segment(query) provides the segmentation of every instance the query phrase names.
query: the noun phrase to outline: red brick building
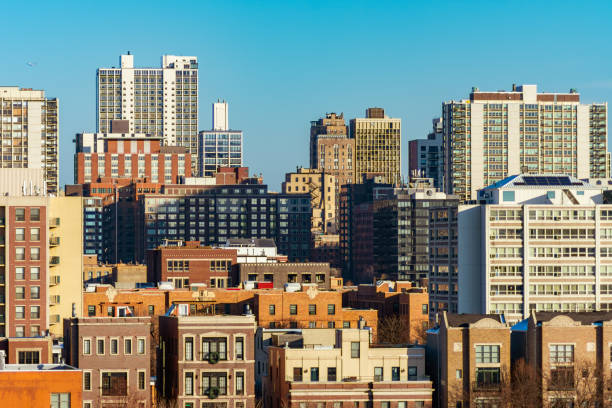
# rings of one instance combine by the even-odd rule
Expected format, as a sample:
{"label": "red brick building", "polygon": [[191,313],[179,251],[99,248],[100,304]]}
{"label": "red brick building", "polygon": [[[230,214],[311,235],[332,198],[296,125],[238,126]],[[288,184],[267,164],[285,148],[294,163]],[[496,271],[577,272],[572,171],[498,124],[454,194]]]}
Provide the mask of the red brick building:
{"label": "red brick building", "polygon": [[4,351],[7,364],[46,364],[53,363],[52,337],[24,337],[22,338],[5,338],[0,341],[0,350]]}
{"label": "red brick building", "polygon": [[237,261],[237,250],[214,248],[207,246],[201,246],[198,241],[190,242],[170,242],[166,245],[147,252],[147,276],[149,282],[172,281],[176,288],[186,287],[194,283],[204,283],[210,288],[223,288],[231,286],[230,273],[232,267]]}

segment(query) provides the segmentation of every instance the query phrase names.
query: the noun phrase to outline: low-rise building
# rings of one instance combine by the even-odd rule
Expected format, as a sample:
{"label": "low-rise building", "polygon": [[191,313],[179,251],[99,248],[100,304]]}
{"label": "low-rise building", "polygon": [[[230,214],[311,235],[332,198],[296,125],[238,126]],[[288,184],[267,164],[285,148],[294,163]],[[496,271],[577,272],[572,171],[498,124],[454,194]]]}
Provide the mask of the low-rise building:
{"label": "low-rise building", "polygon": [[53,348],[53,342],[51,336],[41,337],[18,337],[4,338],[0,340],[0,350],[4,351],[5,361],[9,364],[45,364],[54,363]]}
{"label": "low-rise building", "polygon": [[143,408],[150,406],[151,398],[149,386],[151,374],[150,368],[151,352],[151,322],[149,317],[96,318],[73,318],[64,320],[64,357],[67,363],[83,370],[82,388],[83,392],[83,406],[90,408],[103,408],[109,406],[125,406]]}
{"label": "low-rise building", "polygon": [[269,348],[269,373],[264,389],[264,403],[266,407],[275,408],[287,407],[296,408],[307,406],[360,407],[388,408],[393,407],[431,407],[432,397],[432,384],[425,375],[425,349],[421,347],[412,347],[403,345],[393,346],[378,346],[370,344],[370,331],[362,329],[314,329],[302,330],[301,334],[281,334],[273,335],[273,346]]}
{"label": "low-rise building", "polygon": [[503,375],[506,379],[510,371],[511,359],[511,342],[510,327],[506,324],[502,315],[484,315],[450,314],[443,312],[440,316],[439,326],[429,331],[427,342],[428,364],[427,370],[433,381],[434,393],[434,408],[495,406],[501,397]]}
{"label": "low-rise building", "polygon": [[322,290],[330,290],[332,283],[332,278],[340,275],[339,271],[330,267],[330,263],[300,262],[284,262],[282,263],[249,263],[239,264],[234,267],[232,271],[233,275],[232,282],[238,283],[247,281],[254,282],[271,282],[274,288],[283,288],[287,283],[310,284],[315,284]]}
{"label": "low-rise building", "polygon": [[157,386],[162,399],[172,399],[178,401],[178,406],[186,408],[206,407],[225,408],[255,408],[254,379],[254,336],[256,325],[254,315],[233,316],[189,315],[191,316],[162,316],[159,323],[160,345],[161,356],[158,360]]}

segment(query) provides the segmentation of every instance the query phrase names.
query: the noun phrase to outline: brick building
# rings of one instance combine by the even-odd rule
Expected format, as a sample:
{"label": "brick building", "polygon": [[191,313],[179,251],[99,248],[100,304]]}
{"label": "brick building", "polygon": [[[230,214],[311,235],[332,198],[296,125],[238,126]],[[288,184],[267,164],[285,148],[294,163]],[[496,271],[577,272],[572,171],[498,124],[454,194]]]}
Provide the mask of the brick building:
{"label": "brick building", "polygon": [[92,408],[83,404],[81,386],[83,379],[83,372],[70,366],[62,364],[3,364],[0,368],[0,400],[5,407],[39,407],[62,408]]}
{"label": "brick building", "polygon": [[151,402],[149,381],[151,376],[150,366],[151,352],[151,322],[149,317],[122,317],[118,318],[76,318],[64,320],[64,357],[67,363],[83,370],[82,386],[84,408],[103,408],[112,404],[141,408],[149,407]]}
{"label": "brick building", "polygon": [[275,288],[283,288],[287,283],[310,284],[315,284],[322,290],[331,289],[332,285],[332,281],[334,277],[339,277],[339,271],[330,267],[329,263],[301,262],[285,262],[281,263],[245,263],[236,265],[232,271],[232,282],[237,284],[245,281],[258,282],[272,282]]}
{"label": "brick building", "polygon": [[193,242],[175,241],[166,241],[165,245],[160,246],[155,249],[149,250],[147,254],[147,273],[149,282],[172,281],[176,288],[186,287],[194,283],[203,283],[212,288],[223,288],[231,286],[230,273],[232,267],[237,261],[237,250],[230,249],[213,248],[209,246],[203,246],[197,241]]}
{"label": "brick building", "polygon": [[4,353],[6,364],[46,364],[53,363],[53,342],[51,336],[45,337],[18,337],[4,338],[0,340],[0,348]]}
{"label": "brick building", "polygon": [[369,308],[355,309],[343,307],[341,292],[333,291],[320,291],[314,286],[303,286],[304,291],[290,292],[279,290],[258,291],[255,295],[254,310],[259,326],[266,328],[356,328],[371,327],[373,339],[376,338],[378,319],[377,311]]}
{"label": "brick building", "polygon": [[381,347],[370,344],[369,339],[370,335],[369,330],[351,329],[317,329],[302,331],[301,335],[289,335],[279,334],[273,338],[274,346],[269,348],[269,374],[264,391],[264,405],[271,408],[315,406],[387,408],[431,407],[432,395],[432,384],[425,375],[425,350],[421,347],[398,346],[394,347]]}
{"label": "brick building", "polygon": [[159,392],[162,398],[177,400],[180,407],[189,408],[233,408],[255,408],[254,381],[254,334],[256,326],[254,316],[193,316],[160,316],[160,344],[161,356],[158,360],[157,380]]}
{"label": "brick building", "polygon": [[401,281],[379,281],[374,284],[361,284],[355,289],[343,291],[343,304],[348,307],[362,309],[373,309],[378,311],[378,320],[391,316],[399,316],[404,320],[407,331],[407,341],[421,343],[425,342],[425,332],[429,327],[429,297],[425,288],[415,287],[411,282]]}
{"label": "brick building", "polygon": [[441,319],[437,328],[429,331],[427,340],[428,358],[428,373],[432,378],[434,386],[434,407],[442,408],[453,407],[468,407],[493,406],[498,403],[501,396],[502,375],[509,373],[511,362],[511,338],[509,326],[505,323],[503,315],[483,315],[449,314],[444,312],[440,315]]}

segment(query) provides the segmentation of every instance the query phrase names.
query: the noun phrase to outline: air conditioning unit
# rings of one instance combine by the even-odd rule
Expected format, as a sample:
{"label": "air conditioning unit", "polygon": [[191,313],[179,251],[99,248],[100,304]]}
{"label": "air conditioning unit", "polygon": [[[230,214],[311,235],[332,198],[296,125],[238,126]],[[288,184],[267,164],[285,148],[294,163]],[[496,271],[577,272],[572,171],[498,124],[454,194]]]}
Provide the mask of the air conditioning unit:
{"label": "air conditioning unit", "polygon": [[50,316],[50,319],[51,323],[59,323],[60,321],[60,315],[58,314],[54,314]]}

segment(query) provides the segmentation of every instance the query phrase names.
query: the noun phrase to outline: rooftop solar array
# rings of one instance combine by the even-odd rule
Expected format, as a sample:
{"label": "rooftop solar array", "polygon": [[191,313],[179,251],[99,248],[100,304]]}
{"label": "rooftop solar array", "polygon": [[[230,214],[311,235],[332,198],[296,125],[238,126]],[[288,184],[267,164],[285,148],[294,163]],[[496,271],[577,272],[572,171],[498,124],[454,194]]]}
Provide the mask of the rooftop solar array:
{"label": "rooftop solar array", "polygon": [[569,186],[573,185],[573,184],[570,178],[566,176],[523,176],[523,183],[518,182],[515,184],[522,184],[532,186]]}

